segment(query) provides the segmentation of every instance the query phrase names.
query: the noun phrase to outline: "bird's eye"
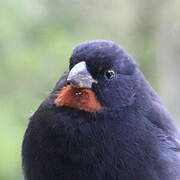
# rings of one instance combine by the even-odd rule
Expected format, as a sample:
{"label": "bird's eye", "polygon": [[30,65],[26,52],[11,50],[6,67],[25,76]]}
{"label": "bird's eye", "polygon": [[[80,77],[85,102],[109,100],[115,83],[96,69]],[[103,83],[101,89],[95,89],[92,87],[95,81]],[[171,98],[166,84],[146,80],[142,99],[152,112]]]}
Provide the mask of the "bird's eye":
{"label": "bird's eye", "polygon": [[104,72],[106,73],[104,75],[106,79],[110,79],[110,80],[114,78],[115,76],[115,72],[112,70],[108,70]]}

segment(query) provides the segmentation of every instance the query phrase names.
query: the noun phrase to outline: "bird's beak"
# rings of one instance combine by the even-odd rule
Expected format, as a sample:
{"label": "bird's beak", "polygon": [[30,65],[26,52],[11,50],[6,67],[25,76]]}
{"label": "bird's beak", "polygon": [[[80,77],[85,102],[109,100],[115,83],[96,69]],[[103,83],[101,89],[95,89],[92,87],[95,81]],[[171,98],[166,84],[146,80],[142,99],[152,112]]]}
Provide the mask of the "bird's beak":
{"label": "bird's beak", "polygon": [[97,81],[93,79],[91,75],[88,71],[86,66],[86,62],[84,61],[83,61],[79,63],[74,66],[70,71],[68,75],[67,82],[71,84],[76,87],[81,88],[91,88],[93,83],[97,83]]}

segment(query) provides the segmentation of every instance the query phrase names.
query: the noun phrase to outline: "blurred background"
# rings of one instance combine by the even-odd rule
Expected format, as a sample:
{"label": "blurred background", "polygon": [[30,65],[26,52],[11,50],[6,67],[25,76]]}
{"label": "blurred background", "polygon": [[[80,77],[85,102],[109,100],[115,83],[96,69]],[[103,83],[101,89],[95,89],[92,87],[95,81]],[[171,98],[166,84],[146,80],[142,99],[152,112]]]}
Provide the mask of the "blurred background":
{"label": "blurred background", "polygon": [[142,70],[152,85],[160,95],[168,108],[180,126],[180,67],[180,0],[145,0],[128,0],[124,1],[118,0],[90,0],[33,0],[29,1],[9,0],[1,0],[0,3],[0,180],[18,180],[22,179],[21,164],[21,145],[24,133],[28,122],[28,118],[36,109],[53,87],[59,77],[67,67],[72,48],[77,44],[85,40],[100,39],[107,39],[115,41],[124,47],[137,61]]}

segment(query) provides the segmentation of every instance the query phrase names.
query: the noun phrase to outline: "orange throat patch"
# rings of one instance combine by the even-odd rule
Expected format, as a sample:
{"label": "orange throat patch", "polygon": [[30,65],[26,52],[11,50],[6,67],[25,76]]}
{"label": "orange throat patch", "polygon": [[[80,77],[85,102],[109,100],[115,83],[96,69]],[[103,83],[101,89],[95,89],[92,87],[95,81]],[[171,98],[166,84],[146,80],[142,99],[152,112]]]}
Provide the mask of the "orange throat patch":
{"label": "orange throat patch", "polygon": [[96,97],[94,92],[90,89],[86,88],[78,88],[71,85],[68,85],[58,92],[57,97],[55,100],[55,104],[58,106],[62,106],[71,107],[77,109],[83,110],[89,112],[94,113],[102,109],[102,107],[100,103],[98,101]]}

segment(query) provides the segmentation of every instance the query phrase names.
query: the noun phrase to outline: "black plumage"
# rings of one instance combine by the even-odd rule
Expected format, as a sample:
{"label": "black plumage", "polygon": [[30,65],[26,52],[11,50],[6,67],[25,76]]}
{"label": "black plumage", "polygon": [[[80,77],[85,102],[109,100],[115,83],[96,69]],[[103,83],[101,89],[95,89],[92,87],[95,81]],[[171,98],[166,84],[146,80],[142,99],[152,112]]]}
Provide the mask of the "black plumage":
{"label": "black plumage", "polygon": [[[23,168],[26,180],[180,180],[180,148],[178,131],[174,125],[172,118],[162,103],[159,97],[151,87],[139,69],[132,57],[127,54],[123,48],[111,41],[98,40],[82,43],[75,48],[70,59],[70,64],[69,68],[57,83],[54,89],[41,105],[31,118],[25,134],[22,148]],[[87,110],[92,105],[86,104],[86,97],[90,97],[90,93],[85,96],[82,95],[87,88],[94,92],[96,100],[100,105],[94,113]],[[62,99],[64,95],[61,90],[65,91],[68,86],[74,88],[76,98],[80,98],[72,107],[70,103],[75,100],[73,96],[66,102]],[[60,101],[56,101],[58,96]],[[87,106],[85,110],[82,107]]]}

